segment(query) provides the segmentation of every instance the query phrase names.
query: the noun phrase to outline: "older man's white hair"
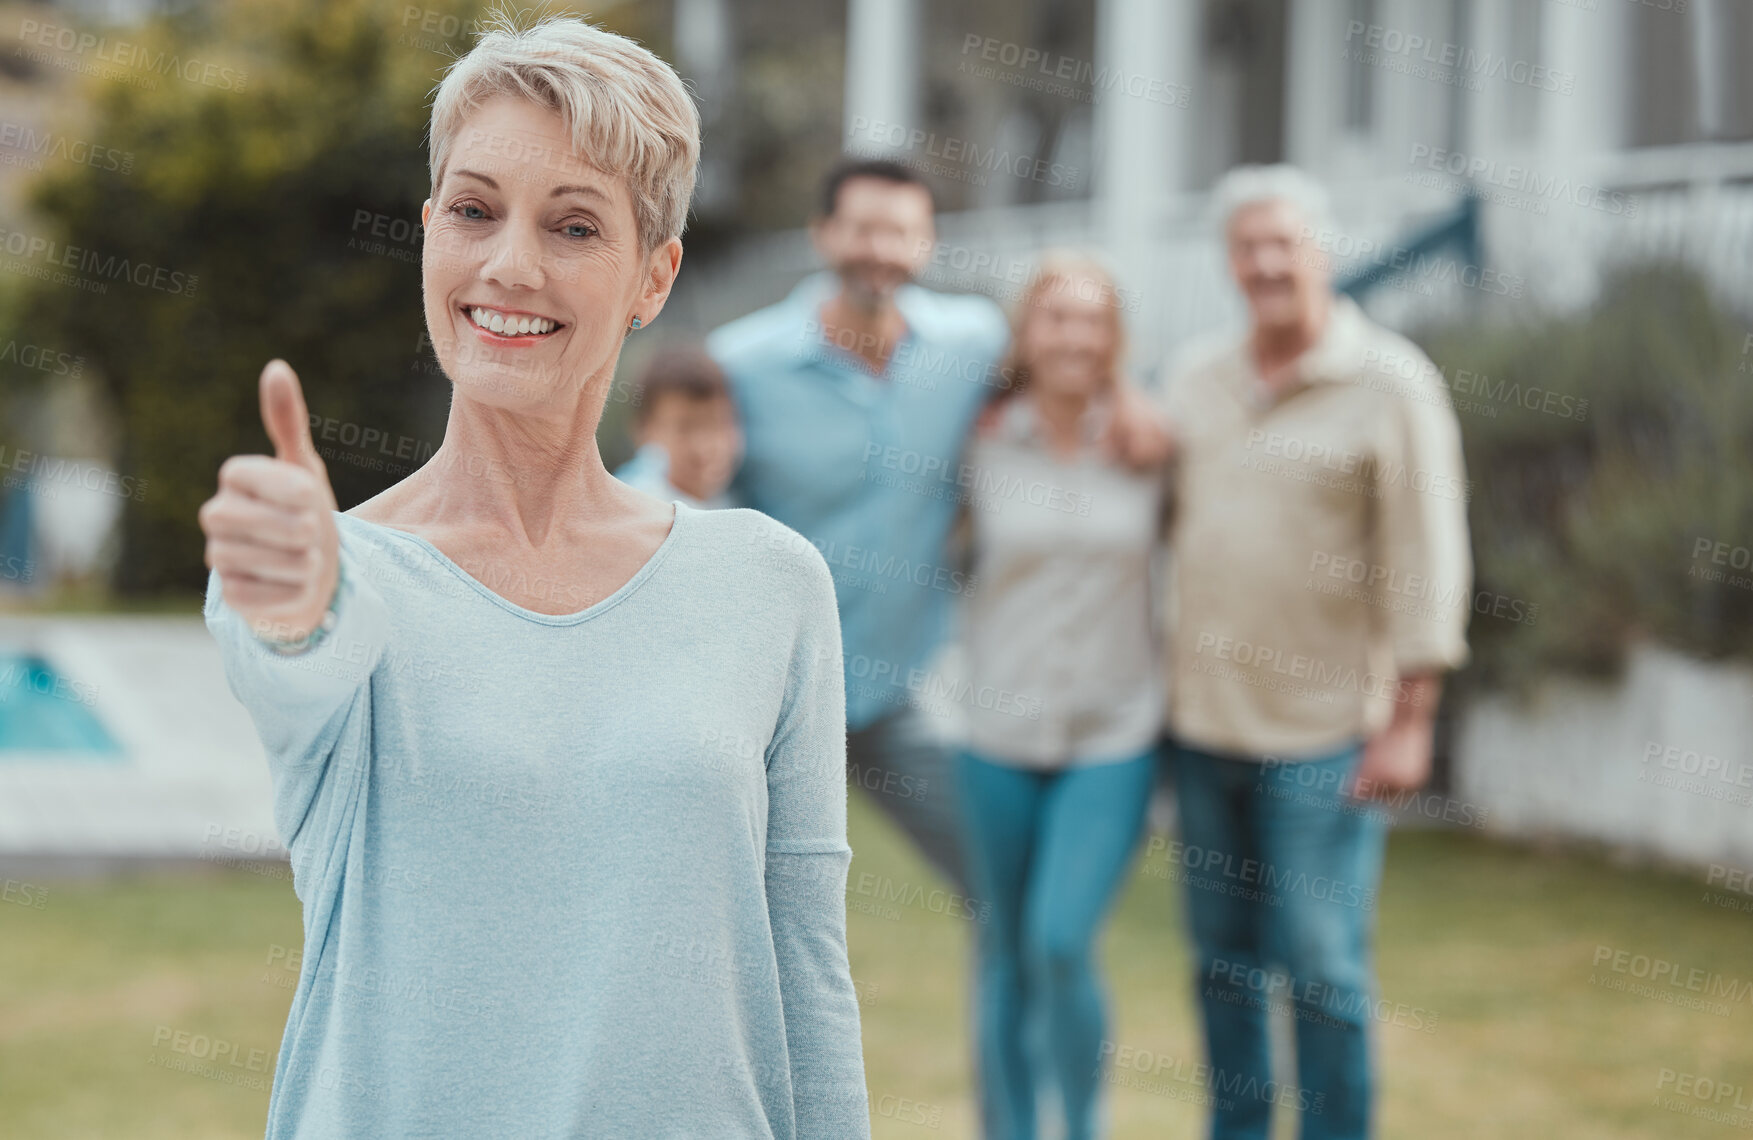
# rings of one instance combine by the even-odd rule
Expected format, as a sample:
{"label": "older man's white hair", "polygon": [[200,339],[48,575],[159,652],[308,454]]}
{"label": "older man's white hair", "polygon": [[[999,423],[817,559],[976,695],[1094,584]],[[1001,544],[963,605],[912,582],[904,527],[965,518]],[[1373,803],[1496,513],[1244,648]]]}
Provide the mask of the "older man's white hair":
{"label": "older man's white hair", "polygon": [[1220,232],[1226,233],[1235,214],[1243,208],[1271,201],[1285,201],[1296,207],[1311,227],[1317,231],[1333,229],[1335,225],[1327,193],[1319,182],[1300,168],[1287,164],[1244,165],[1233,168],[1220,179],[1212,191],[1211,208],[1213,219]]}

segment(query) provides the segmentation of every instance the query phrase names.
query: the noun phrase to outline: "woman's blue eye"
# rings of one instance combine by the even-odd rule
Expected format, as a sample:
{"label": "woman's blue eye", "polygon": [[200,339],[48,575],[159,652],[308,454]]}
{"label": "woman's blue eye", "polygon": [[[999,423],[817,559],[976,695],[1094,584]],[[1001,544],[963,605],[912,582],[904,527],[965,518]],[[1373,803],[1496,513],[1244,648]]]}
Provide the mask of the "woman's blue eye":
{"label": "woman's blue eye", "polygon": [[589,237],[594,231],[589,225],[581,223],[568,224],[565,228],[568,237]]}
{"label": "woman's blue eye", "polygon": [[468,220],[480,220],[486,217],[485,210],[477,204],[463,203],[453,207],[453,210],[460,213]]}

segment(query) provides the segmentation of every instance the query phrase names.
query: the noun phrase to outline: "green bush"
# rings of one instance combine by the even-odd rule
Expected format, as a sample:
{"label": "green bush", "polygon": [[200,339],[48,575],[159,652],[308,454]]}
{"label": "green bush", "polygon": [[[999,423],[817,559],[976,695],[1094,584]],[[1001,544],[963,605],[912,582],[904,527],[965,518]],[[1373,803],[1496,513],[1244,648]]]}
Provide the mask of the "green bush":
{"label": "green bush", "polygon": [[[216,61],[246,77],[228,88],[165,76],[153,87],[93,79],[74,103],[85,109],[83,134],[137,155],[130,172],[69,165],[37,181],[32,204],[53,240],[195,279],[179,292],[113,281],[102,294],[35,282],[22,301],[22,326],[48,343],[78,351],[101,381],[123,430],[117,468],[148,489],[125,508],[115,590],[133,596],[198,591],[206,581],[196,508],[212,493],[217,466],[231,453],[269,449],[259,418],[255,381],[267,359],[283,356],[299,372],[312,413],[335,425],[326,463],[340,503],[349,507],[404,477],[440,441],[450,390],[423,336],[418,217],[428,186],[425,140],[429,95],[449,61],[469,47],[479,7],[448,0],[412,6],[317,0],[240,0],[127,29],[125,38],[149,53]],[[616,30],[642,35],[636,19],[615,19]]]}
{"label": "green bush", "polygon": [[1474,616],[1470,636],[1475,652],[1474,681],[1514,688],[1550,671],[1600,676],[1616,671],[1634,640],[1655,641],[1706,659],[1753,657],[1753,572],[1714,563],[1715,544],[1753,548],[1753,406],[1744,328],[1717,306],[1700,278],[1676,266],[1645,266],[1615,271],[1596,305],[1582,314],[1518,324],[1473,323],[1430,330],[1419,337],[1448,380],[1458,411],[1474,495],[1470,510],[1478,589],[1539,605],[1533,621],[1516,623]]}

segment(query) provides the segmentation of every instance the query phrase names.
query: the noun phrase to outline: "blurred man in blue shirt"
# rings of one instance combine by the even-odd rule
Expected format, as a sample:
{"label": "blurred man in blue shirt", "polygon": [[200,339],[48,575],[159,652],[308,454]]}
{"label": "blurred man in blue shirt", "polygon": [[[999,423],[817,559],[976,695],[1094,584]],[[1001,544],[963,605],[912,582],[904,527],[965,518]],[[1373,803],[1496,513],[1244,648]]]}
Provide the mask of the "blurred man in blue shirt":
{"label": "blurred man in blue shirt", "polygon": [[745,458],[732,487],[739,500],[791,526],[818,546],[834,575],[842,623],[846,673],[849,776],[911,835],[941,872],[961,883],[946,756],[925,716],[957,698],[946,682],[927,672],[930,656],[943,639],[951,601],[974,586],[945,553],[959,504],[967,492],[959,466],[964,442],[981,407],[997,387],[1009,328],[1000,308],[986,297],[941,295],[910,284],[929,258],[935,235],[932,192],[916,174],[895,162],[846,161],[829,175],[811,239],[830,271],[807,278],[783,301],[715,330],[706,346],[730,379],[745,435]]}
{"label": "blurred man in blue shirt", "polygon": [[[728,376],[745,434],[745,458],[731,489],[740,501],[788,525],[817,545],[834,575],[842,623],[846,676],[849,775],[955,885],[963,885],[949,755],[927,718],[965,701],[986,701],[1026,718],[1032,710],[1027,695],[979,693],[930,669],[931,657],[944,638],[952,602],[978,588],[946,549],[959,509],[982,475],[961,463],[964,444],[985,402],[1006,384],[1000,365],[1009,339],[1008,323],[996,303],[979,295],[942,295],[912,284],[931,259],[935,238],[932,191],[904,165],[882,160],[846,160],[829,174],[810,235],[829,271],[805,279],[785,300],[716,329],[705,345]],[[1143,398],[1129,391],[1120,426],[1124,451],[1141,463],[1160,457],[1167,447]]]}

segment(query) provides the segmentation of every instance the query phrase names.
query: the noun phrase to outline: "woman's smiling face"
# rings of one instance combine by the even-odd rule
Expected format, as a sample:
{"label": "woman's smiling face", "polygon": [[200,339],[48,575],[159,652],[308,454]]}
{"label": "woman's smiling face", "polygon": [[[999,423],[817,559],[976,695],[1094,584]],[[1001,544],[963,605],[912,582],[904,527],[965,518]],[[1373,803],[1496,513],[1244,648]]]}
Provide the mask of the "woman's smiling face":
{"label": "woman's smiling face", "polygon": [[680,241],[672,238],[650,254],[642,253],[627,180],[596,169],[576,152],[562,115],[520,98],[499,95],[481,104],[456,135],[435,193],[424,209],[423,293],[427,326],[439,361],[461,395],[506,409],[535,409],[602,377],[606,384],[633,316],[648,324],[662,308],[680,258]]}

